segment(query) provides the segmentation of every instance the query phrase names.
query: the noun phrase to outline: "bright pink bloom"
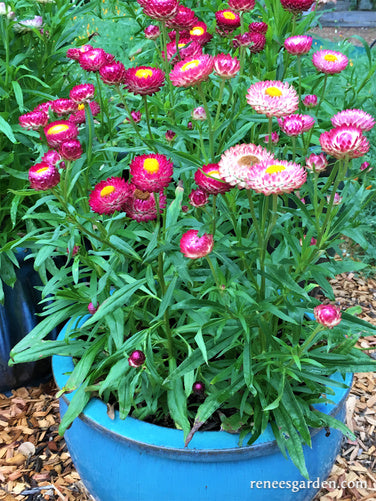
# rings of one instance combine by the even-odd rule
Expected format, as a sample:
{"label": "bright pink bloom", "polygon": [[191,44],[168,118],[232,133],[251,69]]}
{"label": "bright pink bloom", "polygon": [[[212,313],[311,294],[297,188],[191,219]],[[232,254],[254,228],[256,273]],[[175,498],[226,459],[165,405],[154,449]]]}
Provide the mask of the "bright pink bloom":
{"label": "bright pink bloom", "polygon": [[52,106],[52,101],[48,101],[43,103],[42,103],[37,106],[36,107],[33,111],[43,111],[47,116],[49,113],[49,111]]}
{"label": "bright pink bloom", "polygon": [[[197,41],[193,41],[189,38],[181,38],[178,43],[179,55],[181,61],[187,58],[193,58],[202,54],[202,47]],[[176,42],[174,41],[167,44],[167,58],[170,63],[175,63],[179,61],[178,54],[177,56]],[[162,56],[165,57],[164,51],[162,51]]]}
{"label": "bright pink bloom", "polygon": [[94,49],[81,53],[78,61],[80,65],[83,69],[87,71],[92,72],[98,71],[101,67],[107,63],[106,53],[103,49],[99,48],[94,48]]}
{"label": "bright pink bloom", "polygon": [[[123,207],[128,217],[139,222],[153,220],[157,219],[157,214],[156,193],[145,191],[136,188],[132,183],[131,186],[132,195],[127,200]],[[166,197],[162,190],[159,193],[159,208],[161,214],[166,206]]]}
{"label": "bright pink bloom", "polygon": [[253,33],[246,32],[246,33],[234,36],[233,41],[232,39],[232,44],[234,48],[243,47],[249,47],[253,45],[254,45],[254,43],[252,39],[252,35],[260,36],[259,35],[261,34],[255,33],[251,34]]}
{"label": "bright pink bloom", "polygon": [[91,315],[94,315],[98,309],[98,305],[96,308],[92,302],[91,301],[88,305],[88,310]]}
{"label": "bright pink bloom", "polygon": [[99,71],[100,78],[105,84],[110,85],[119,85],[123,83],[126,75],[126,71],[123,63],[119,62],[112,62],[101,67]]}
{"label": "bright pink bloom", "polygon": [[305,35],[297,35],[299,36],[294,36],[287,38],[284,42],[284,46],[287,52],[293,55],[302,55],[306,54],[310,51],[312,44],[312,37]]}
{"label": "bright pink bloom", "polygon": [[[134,122],[139,123],[141,120],[142,115],[141,111],[131,111],[131,115],[132,117]],[[132,121],[128,117],[126,118],[127,122],[128,122]]]}
{"label": "bright pink bloom", "polygon": [[214,62],[212,56],[203,54],[193,58],[188,58],[183,61],[178,62],[170,73],[170,79],[173,85],[177,87],[188,87],[196,85],[201,82],[207,80],[213,69]]}
{"label": "bright pink bloom", "polygon": [[304,99],[303,98],[303,103],[305,107],[310,108],[316,107],[318,103],[318,99],[316,95],[306,95]]}
{"label": "bright pink bloom", "polygon": [[[78,125],[84,123],[85,123],[86,119],[84,105],[80,104],[78,107],[77,111],[73,114],[69,116],[68,120],[73,123]],[[89,107],[92,115],[94,117],[100,113],[100,106],[97,102],[93,101],[89,103]]]}
{"label": "bright pink bloom", "polygon": [[216,75],[223,79],[228,79],[232,78],[236,76],[240,69],[240,61],[235,57],[233,57],[229,54],[220,53],[214,57],[214,71]]}
{"label": "bright pink bloom", "polygon": [[357,158],[362,156],[369,151],[369,142],[365,136],[363,136],[361,129],[357,127],[342,125],[321,134],[319,139],[322,150],[338,159],[345,158]]}
{"label": "bright pink bloom", "polygon": [[[271,137],[271,142],[274,144],[278,144],[280,138],[278,133],[276,132],[272,132]],[[268,144],[269,142],[269,135],[266,135],[264,139],[264,142]]]}
{"label": "bright pink bloom", "polygon": [[191,29],[190,28],[189,34],[192,40],[196,41],[202,45],[202,46],[209,42],[212,38],[212,35],[207,32],[207,26],[204,22],[198,21],[197,21]]}
{"label": "bright pink bloom", "polygon": [[124,80],[125,86],[129,92],[131,92],[136,95],[151,95],[159,91],[161,87],[165,85],[165,73],[161,69],[147,66],[138,66],[140,67],[130,68],[125,71],[125,76]]}
{"label": "bright pink bloom", "polygon": [[82,155],[83,151],[82,150],[81,143],[76,139],[72,139],[70,140],[65,141],[60,145],[59,150],[59,154],[66,160],[73,161],[79,159]]}
{"label": "bright pink bloom", "polygon": [[199,106],[192,111],[191,115],[193,120],[198,121],[205,121],[207,118],[206,112],[204,107],[200,106]]}
{"label": "bright pink bloom", "polygon": [[249,47],[251,54],[259,53],[260,52],[264,49],[266,41],[266,38],[264,34],[254,32],[249,34],[249,37],[252,43]]}
{"label": "bright pink bloom", "polygon": [[375,126],[375,121],[373,117],[368,113],[362,110],[358,109],[348,109],[341,111],[332,117],[331,121],[334,127],[343,125],[357,127],[364,131],[369,131]]}
{"label": "bright pink bloom", "polygon": [[128,362],[131,367],[136,368],[140,367],[141,366],[145,363],[146,358],[145,354],[141,351],[140,350],[136,350],[134,351],[133,351],[128,359]]}
{"label": "bright pink bloom", "polygon": [[370,167],[370,163],[366,161],[362,163],[360,167],[360,170],[363,171],[367,169],[368,169],[371,170],[371,169],[368,168]]}
{"label": "bright pink bloom", "polygon": [[77,105],[72,99],[68,99],[62,98],[51,102],[51,107],[53,112],[58,115],[63,115],[68,114],[72,112],[76,109]]}
{"label": "bright pink bloom", "polygon": [[317,322],[321,324],[330,329],[338,325],[341,321],[341,313],[340,308],[334,305],[330,304],[320,304],[314,308],[314,315]]}
{"label": "bright pink bloom", "polygon": [[189,130],[193,130],[194,127],[192,122],[190,120],[187,125],[187,127]]}
{"label": "bright pink bloom", "polygon": [[53,165],[57,165],[62,159],[61,155],[55,150],[48,150],[42,157],[41,162],[44,163],[44,162]]}
{"label": "bright pink bloom", "polygon": [[234,30],[239,27],[241,23],[239,14],[229,9],[225,9],[227,10],[217,11],[215,14],[217,25],[219,29],[228,32],[230,32]]}
{"label": "bright pink bloom", "polygon": [[250,32],[257,33],[266,34],[268,27],[267,23],[263,22],[253,22],[249,24],[249,25],[248,31]]}
{"label": "bright pink bloom", "polygon": [[182,5],[179,5],[177,14],[171,18],[166,21],[166,26],[170,29],[182,30],[186,29],[190,29],[197,21],[194,11]]}
{"label": "bright pink bloom", "polygon": [[144,30],[145,37],[148,39],[155,40],[159,38],[160,34],[160,29],[158,26],[154,25],[148,25]]}
{"label": "bright pink bloom", "polygon": [[255,5],[255,0],[228,0],[229,7],[234,11],[250,11],[254,9]]}
{"label": "bright pink bloom", "polygon": [[314,1],[315,0],[281,0],[281,4],[284,9],[296,15],[297,14],[303,11],[309,10],[312,5],[313,5]]}
{"label": "bright pink bloom", "polygon": [[192,388],[192,392],[196,394],[197,395],[203,395],[205,392],[205,385],[204,383],[200,381],[197,381],[193,383]]}
{"label": "bright pink bloom", "polygon": [[247,187],[265,195],[289,193],[299,188],[305,183],[307,174],[304,168],[300,165],[292,162],[282,161],[275,159],[274,160],[263,162],[250,168],[248,172],[248,185]]}
{"label": "bright pink bloom", "polygon": [[143,5],[144,9],[144,13],[148,16],[153,19],[160,20],[167,20],[173,18],[177,14],[179,5],[178,0],[148,0],[148,2]]}
{"label": "bright pink bloom", "polygon": [[92,100],[94,96],[95,92],[95,88],[93,84],[85,83],[84,84],[80,84],[75,86],[71,89],[69,94],[71,99],[72,100],[76,103],[78,104],[88,102]]}
{"label": "bright pink bloom", "polygon": [[143,191],[154,192],[159,192],[169,185],[171,181],[173,173],[173,163],[163,155],[159,154],[147,154],[141,155],[134,158],[130,165],[130,174],[132,177],[132,183],[138,188]]}
{"label": "bright pink bloom", "polygon": [[204,190],[200,188],[198,189],[192,190],[188,197],[189,201],[192,206],[196,208],[205,206],[208,202],[209,200],[209,196],[208,192],[204,191]]}
{"label": "bright pink bloom", "polygon": [[214,240],[213,235],[204,233],[200,238],[198,235],[198,230],[191,229],[182,235],[180,242],[180,249],[184,256],[191,259],[196,259],[204,257],[209,254],[212,250],[214,245]]}
{"label": "bright pink bloom", "polygon": [[282,131],[289,136],[297,136],[311,129],[315,123],[315,119],[308,115],[297,114],[293,114],[284,117],[278,118],[278,122]]}
{"label": "bright pink bloom", "polygon": [[90,45],[83,45],[83,46],[76,48],[72,48],[68,49],[67,54],[66,54],[68,58],[78,61],[81,54],[88,51],[93,49],[94,48]]}
{"label": "bright pink bloom", "polygon": [[260,81],[250,86],[246,98],[248,103],[257,113],[264,114],[269,117],[281,117],[293,113],[298,109],[299,101],[299,97],[295,89],[288,82],[274,81]]}
{"label": "bright pink bloom", "polygon": [[314,53],[312,57],[312,61],[317,70],[326,74],[334,74],[339,73],[347,67],[348,63],[348,59],[345,55],[340,52],[329,50],[321,50]]}
{"label": "bright pink bloom", "polygon": [[44,128],[44,133],[46,137],[48,145],[53,148],[57,147],[63,142],[68,140],[77,138],[78,134],[78,130],[75,124],[67,120],[53,121]]}
{"label": "bright pink bloom", "polygon": [[47,125],[49,119],[47,114],[43,111],[32,111],[19,117],[19,122],[21,126],[26,129],[33,130],[39,130],[39,128]]}
{"label": "bright pink bloom", "polygon": [[312,154],[307,158],[306,159],[306,168],[307,168],[313,171],[320,172],[325,170],[328,165],[328,161],[324,153],[320,153],[319,155],[313,154]]}
{"label": "bright pink bloom", "polygon": [[131,191],[130,187],[123,178],[117,177],[111,177],[106,180],[99,182],[94,188],[89,197],[89,205],[93,211],[99,214],[112,214],[117,211],[123,211],[123,207],[125,203],[131,195]]}
{"label": "bright pink bloom", "polygon": [[218,164],[208,164],[199,169],[195,173],[194,178],[197,185],[208,193],[213,194],[225,193],[231,189],[231,185],[224,181],[221,177],[219,173],[219,168]]}
{"label": "bright pink bloom", "polygon": [[28,176],[31,188],[40,191],[44,191],[54,187],[58,184],[60,180],[60,176],[59,172],[55,166],[51,164],[45,162],[41,162],[32,166],[29,170]]}

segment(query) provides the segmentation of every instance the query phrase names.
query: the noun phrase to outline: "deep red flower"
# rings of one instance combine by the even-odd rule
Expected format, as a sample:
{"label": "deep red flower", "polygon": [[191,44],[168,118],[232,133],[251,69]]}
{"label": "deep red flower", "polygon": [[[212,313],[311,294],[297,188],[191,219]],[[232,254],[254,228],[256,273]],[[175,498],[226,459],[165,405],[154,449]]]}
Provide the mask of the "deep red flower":
{"label": "deep red flower", "polygon": [[113,62],[105,65],[100,68],[99,73],[101,79],[105,84],[110,85],[119,85],[123,83],[126,75],[126,71],[123,63],[116,61],[118,62]]}

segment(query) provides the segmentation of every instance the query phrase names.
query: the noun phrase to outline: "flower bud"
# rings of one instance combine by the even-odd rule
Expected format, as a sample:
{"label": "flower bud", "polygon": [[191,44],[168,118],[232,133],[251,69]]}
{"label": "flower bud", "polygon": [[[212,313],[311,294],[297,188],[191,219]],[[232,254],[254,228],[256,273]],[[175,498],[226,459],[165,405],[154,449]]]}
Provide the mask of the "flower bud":
{"label": "flower bud", "polygon": [[206,112],[204,107],[200,106],[199,106],[192,111],[192,119],[198,121],[205,121],[207,118]]}
{"label": "flower bud", "polygon": [[314,308],[314,315],[317,322],[321,324],[330,329],[337,325],[341,322],[341,313],[340,308],[334,305],[330,304],[320,304]]}
{"label": "flower bud", "polygon": [[209,199],[209,194],[205,191],[203,189],[199,188],[199,189],[192,190],[192,191],[188,197],[191,205],[196,208],[205,206],[208,203]]}
{"label": "flower bud", "polygon": [[196,259],[207,256],[212,250],[214,245],[214,240],[213,235],[204,233],[200,238],[198,235],[198,230],[191,229],[182,235],[180,242],[180,249],[184,256],[191,259]]}
{"label": "flower bud", "polygon": [[91,301],[88,305],[88,310],[91,315],[94,315],[98,309],[98,305],[96,308],[92,302]]}
{"label": "flower bud", "polygon": [[205,392],[205,385],[204,383],[200,381],[195,381],[197,382],[193,383],[192,388],[193,393],[197,394],[198,395],[203,395]]}
{"label": "flower bud", "polygon": [[129,365],[136,368],[139,367],[144,364],[144,363],[146,359],[145,355],[142,351],[138,350],[134,350],[136,351],[133,351],[128,359]]}
{"label": "flower bud", "polygon": [[310,108],[316,107],[318,103],[318,99],[316,95],[306,95],[304,99],[303,98],[303,103],[305,107]]}
{"label": "flower bud", "polygon": [[145,36],[147,39],[156,40],[160,35],[160,29],[158,26],[154,25],[150,25],[146,27],[144,31]]}

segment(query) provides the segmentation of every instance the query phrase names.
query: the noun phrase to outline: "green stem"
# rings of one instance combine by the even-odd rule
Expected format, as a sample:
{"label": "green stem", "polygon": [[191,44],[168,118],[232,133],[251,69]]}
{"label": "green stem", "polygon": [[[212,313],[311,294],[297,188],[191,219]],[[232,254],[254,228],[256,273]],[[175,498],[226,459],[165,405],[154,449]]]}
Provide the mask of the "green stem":
{"label": "green stem", "polygon": [[295,162],[296,154],[296,136],[291,136],[292,144],[292,162]]}
{"label": "green stem", "polygon": [[324,79],[322,91],[319,102],[316,109],[316,115],[318,116],[321,105],[324,98],[326,87],[327,86],[328,74],[325,74],[324,77]]}
{"label": "green stem", "polygon": [[298,86],[299,102],[299,111],[301,110],[302,102],[301,103],[302,88],[302,84],[301,65],[301,56],[299,55],[297,55],[297,62],[298,74],[299,82]]}
{"label": "green stem", "polygon": [[208,263],[212,273],[214,279],[217,286],[218,290],[223,292],[217,276],[215,270],[215,269],[211,260],[209,256],[207,254],[205,257]]}
{"label": "green stem", "polygon": [[207,117],[208,126],[209,132],[209,143],[211,160],[214,164],[215,161],[214,146],[214,136],[212,123],[212,119],[211,119],[209,107],[204,93],[201,86],[201,82],[197,86],[198,91],[203,103]]}
{"label": "green stem", "polygon": [[216,206],[217,194],[214,194],[213,197],[213,211],[212,228],[212,233],[213,237],[215,236],[216,226],[216,211],[217,207]]}
{"label": "green stem", "polygon": [[272,118],[274,118],[270,116],[269,118],[268,116],[268,147],[271,153],[273,153],[273,149],[272,134],[272,127],[273,129]]}
{"label": "green stem", "polygon": [[207,155],[204,143],[202,131],[202,126],[200,121],[198,121],[197,124],[199,132],[200,139],[200,143],[201,151],[206,163],[209,163],[209,159]]}
{"label": "green stem", "polygon": [[154,141],[154,137],[150,126],[150,117],[147,99],[147,96],[143,94],[142,99],[143,97],[145,112],[147,125],[149,134],[149,138]]}
{"label": "green stem", "polygon": [[217,127],[217,122],[218,122],[222,105],[223,98],[223,94],[226,81],[223,79],[222,78],[220,85],[219,95],[218,102],[217,110],[214,122],[214,126],[213,127],[215,131]]}

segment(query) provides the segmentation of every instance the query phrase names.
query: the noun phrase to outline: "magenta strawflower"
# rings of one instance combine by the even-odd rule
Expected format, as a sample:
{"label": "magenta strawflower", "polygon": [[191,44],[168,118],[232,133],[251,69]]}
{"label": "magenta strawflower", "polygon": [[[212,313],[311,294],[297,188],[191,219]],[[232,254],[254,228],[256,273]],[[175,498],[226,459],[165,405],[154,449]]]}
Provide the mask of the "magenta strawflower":
{"label": "magenta strawflower", "polygon": [[348,63],[348,59],[345,55],[340,52],[329,50],[321,50],[314,53],[312,57],[312,61],[317,70],[326,74],[336,74],[341,72],[347,67]]}
{"label": "magenta strawflower", "polygon": [[307,174],[305,170],[301,165],[291,162],[274,159],[269,161],[258,164],[250,168],[248,172],[247,187],[265,195],[289,193],[299,188],[305,183]]}
{"label": "magenta strawflower", "polygon": [[[144,191],[137,188],[132,184],[130,184],[132,194],[127,200],[123,207],[128,217],[138,222],[153,220],[157,219],[157,211],[156,194],[152,192]],[[161,214],[166,206],[166,197],[162,191],[160,191],[158,196],[159,208]]]}
{"label": "magenta strawflower", "polygon": [[284,42],[284,46],[287,52],[293,55],[302,55],[306,54],[310,51],[312,44],[312,37],[305,35],[297,35],[299,36],[294,36],[287,38]]}
{"label": "magenta strawflower", "polygon": [[218,27],[221,31],[230,32],[234,30],[239,27],[241,23],[239,14],[230,10],[229,8],[225,10],[217,11],[215,14],[216,22]]}
{"label": "magenta strawflower", "polygon": [[68,99],[62,98],[51,102],[51,107],[53,112],[58,115],[65,115],[71,113],[76,109],[77,105],[72,99]]}
{"label": "magenta strawflower", "polygon": [[140,350],[137,350],[133,351],[128,359],[128,362],[131,367],[136,368],[140,367],[141,366],[145,363],[146,357],[144,353]]}
{"label": "magenta strawflower", "polygon": [[213,69],[214,62],[212,56],[203,54],[193,58],[188,58],[183,61],[178,62],[170,73],[170,79],[173,85],[177,87],[188,87],[196,85],[203,81],[207,80]]}
{"label": "magenta strawflower", "polygon": [[54,187],[59,183],[60,179],[60,175],[55,165],[50,164],[45,162],[41,162],[34,165],[29,169],[28,178],[32,189],[40,191],[44,191],[50,189]]}
{"label": "magenta strawflower", "polygon": [[317,322],[321,324],[330,329],[338,325],[341,321],[341,313],[340,308],[334,305],[330,304],[320,304],[314,308],[314,315]]}
{"label": "magenta strawflower", "polygon": [[207,117],[206,112],[204,107],[200,106],[199,106],[192,111],[191,115],[193,120],[198,121],[203,121],[207,120]]}
{"label": "magenta strawflower", "polygon": [[33,130],[39,130],[39,128],[47,125],[49,119],[48,114],[43,111],[32,111],[19,117],[19,122],[21,126],[26,129]]}
{"label": "magenta strawflower", "polygon": [[112,177],[99,182],[94,188],[89,197],[89,204],[91,209],[98,214],[112,214],[117,211],[123,211],[123,207],[125,203],[131,195],[131,190],[129,185],[123,178],[117,177]]}
{"label": "magenta strawflower", "polygon": [[234,11],[239,12],[244,11],[242,12],[254,10],[255,5],[255,0],[228,0],[229,7]]}
{"label": "magenta strawflower", "polygon": [[213,235],[204,233],[200,238],[198,235],[198,230],[191,229],[186,232],[182,236],[180,240],[180,249],[184,256],[191,259],[196,259],[204,257],[209,254],[212,250],[214,245],[214,240]]}
{"label": "magenta strawflower", "polygon": [[145,38],[152,40],[154,40],[158,39],[161,33],[160,30],[159,26],[155,25],[148,25],[144,30]]}
{"label": "magenta strawflower", "polygon": [[78,61],[80,65],[83,69],[87,71],[92,72],[98,71],[101,67],[107,63],[106,53],[103,49],[99,48],[95,48],[88,51],[81,53]]}
{"label": "magenta strawflower", "polygon": [[98,305],[96,308],[92,302],[91,301],[88,305],[88,310],[91,315],[94,315],[98,309]]}
{"label": "magenta strawflower", "polygon": [[[272,132],[271,137],[271,142],[274,144],[278,144],[280,138],[278,133],[276,132]],[[269,135],[266,135],[264,139],[264,142],[268,144],[269,142]]]}
{"label": "magenta strawflower", "polygon": [[[193,58],[202,54],[202,47],[197,41],[193,41],[189,38],[183,37],[179,39],[178,47],[179,51],[179,57],[177,54],[176,42],[174,41],[167,44],[167,57],[168,61],[172,64],[184,59],[189,58]],[[162,51],[162,56],[165,57],[164,51]]]}
{"label": "magenta strawflower", "polygon": [[305,107],[310,108],[316,107],[318,103],[318,99],[316,95],[306,95],[302,101]]}
{"label": "magenta strawflower", "polygon": [[83,46],[76,48],[72,48],[68,49],[67,54],[66,54],[68,58],[78,61],[81,54],[88,51],[93,49],[94,48],[90,45],[83,45]]}
{"label": "magenta strawflower", "polygon": [[373,117],[368,113],[362,110],[358,109],[347,109],[341,111],[332,117],[331,121],[334,127],[343,125],[357,127],[364,131],[369,131],[375,126],[375,121]]}
{"label": "magenta strawflower", "polygon": [[166,26],[170,29],[182,30],[186,29],[190,29],[197,21],[194,11],[182,5],[179,5],[177,14],[171,18],[166,21]]}
{"label": "magenta strawflower", "polygon": [[51,110],[52,105],[52,101],[47,101],[36,106],[33,111],[40,111],[44,112],[47,116],[49,113],[50,108]]}
{"label": "magenta strawflower", "polygon": [[60,145],[59,150],[59,155],[66,160],[73,161],[79,159],[82,155],[83,151],[82,150],[81,143],[76,139],[72,139],[70,140],[65,141]]}
{"label": "magenta strawflower", "polygon": [[89,102],[93,99],[95,92],[95,88],[93,84],[85,83],[84,84],[80,84],[75,86],[71,89],[69,94],[71,100],[78,104],[82,103]]}
{"label": "magenta strawflower", "polygon": [[321,153],[317,155],[316,154],[312,154],[307,158],[306,159],[306,168],[307,168],[313,171],[320,172],[325,170],[328,165],[328,161],[324,153]]}
{"label": "magenta strawflower", "polygon": [[231,185],[226,182],[222,179],[219,173],[219,168],[218,164],[212,164],[204,165],[195,172],[194,179],[197,185],[208,193],[213,194],[225,193],[231,189]]}
{"label": "magenta strawflower", "polygon": [[204,22],[198,21],[197,21],[191,29],[190,28],[189,34],[192,40],[196,41],[202,45],[202,46],[209,42],[212,38],[212,36],[207,30],[207,26]]}
{"label": "magenta strawflower", "polygon": [[148,16],[153,19],[160,20],[167,20],[173,18],[177,14],[179,5],[178,0],[150,0],[143,5],[144,9],[144,13]]}
{"label": "magenta strawflower", "polygon": [[[139,123],[141,120],[142,115],[141,111],[131,111],[131,115],[135,123]],[[128,122],[132,121],[127,117],[126,120]]]}
{"label": "magenta strawflower", "polygon": [[55,150],[49,150],[42,156],[41,160],[42,164],[44,162],[53,165],[57,165],[62,159],[61,155]]}
{"label": "magenta strawflower", "polygon": [[46,137],[48,145],[53,148],[59,146],[63,142],[68,140],[77,138],[78,134],[78,130],[75,124],[67,120],[53,121],[44,128],[44,133]]}
{"label": "magenta strawflower", "polygon": [[274,156],[266,149],[251,143],[249,144],[240,144],[232,147],[224,152],[221,157],[219,164],[219,173],[222,178],[232,186],[238,186],[240,189],[246,187],[248,183],[248,172],[253,166],[262,162],[262,161],[273,160]]}
{"label": "magenta strawflower", "polygon": [[253,42],[252,36],[256,36],[256,37],[260,36],[263,37],[263,35],[256,33],[251,34],[253,33],[245,32],[247,33],[237,35],[233,37],[232,44],[234,48],[243,47],[249,47],[253,45],[254,45],[254,40]]}
{"label": "magenta strawflower", "polygon": [[230,79],[236,76],[240,69],[240,61],[235,57],[233,57],[229,54],[220,53],[214,57],[214,71],[216,75],[223,79]]}
{"label": "magenta strawflower", "polygon": [[209,193],[200,188],[194,190],[193,190],[192,190],[188,197],[189,201],[192,206],[197,208],[200,207],[206,206],[209,200]]}
{"label": "magenta strawflower", "polygon": [[204,383],[200,381],[197,381],[193,383],[192,388],[192,392],[198,395],[203,395],[205,392],[205,385]]}
{"label": "magenta strawflower", "polygon": [[314,1],[315,0],[281,0],[281,4],[284,9],[294,14],[295,15],[303,11],[307,11],[313,5]]}
{"label": "magenta strawflower", "polygon": [[165,84],[165,73],[161,69],[147,66],[138,66],[140,67],[130,68],[125,71],[124,84],[128,91],[136,95],[151,95],[159,91]]}
{"label": "magenta strawflower", "polygon": [[193,130],[194,127],[192,122],[190,120],[187,124],[187,128],[190,130]]}
{"label": "magenta strawflower", "polygon": [[110,85],[119,85],[123,83],[126,75],[126,71],[123,63],[116,61],[118,62],[113,62],[105,65],[100,68],[99,73],[101,79],[105,84]]}
{"label": "magenta strawflower", "polygon": [[292,114],[284,117],[278,118],[278,122],[281,129],[286,135],[291,136],[297,136],[309,130],[314,126],[315,120],[314,118],[308,115],[296,114]]}
{"label": "magenta strawflower", "polygon": [[[69,116],[68,120],[73,123],[78,125],[86,122],[86,118],[84,104],[80,104],[77,108],[77,111],[73,114]],[[89,107],[92,115],[94,117],[100,113],[100,106],[97,102],[93,101],[89,103]]]}
{"label": "magenta strawflower", "polygon": [[143,191],[154,192],[158,192],[168,186],[171,181],[173,173],[173,164],[166,156],[159,154],[144,154],[146,155],[141,155],[134,158],[130,165],[130,174],[132,177],[132,183],[138,188]]}
{"label": "magenta strawflower", "polygon": [[266,34],[268,28],[268,24],[264,22],[253,22],[249,24],[249,26],[248,31],[251,32],[257,33]]}
{"label": "magenta strawflower", "polygon": [[257,113],[264,114],[269,117],[281,117],[293,113],[298,109],[299,103],[299,96],[295,89],[287,82],[275,81],[261,81],[250,86],[246,98],[248,103]]}
{"label": "magenta strawflower", "polygon": [[369,168],[371,164],[368,162],[366,161],[362,163],[360,167],[360,170],[363,171],[367,169],[372,170],[370,169]]}
{"label": "magenta strawflower", "polygon": [[266,42],[266,38],[264,34],[253,32],[254,33],[249,33],[249,40],[252,42],[250,46],[249,44],[249,49],[252,55],[253,54],[258,53],[262,51],[264,49]]}
{"label": "magenta strawflower", "polygon": [[338,159],[345,158],[357,158],[362,156],[369,151],[369,142],[365,136],[364,137],[360,128],[352,126],[341,125],[323,133],[321,135],[319,139],[322,150]]}

